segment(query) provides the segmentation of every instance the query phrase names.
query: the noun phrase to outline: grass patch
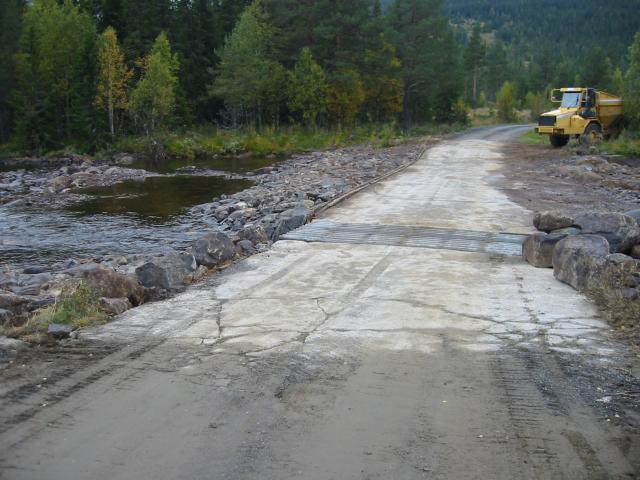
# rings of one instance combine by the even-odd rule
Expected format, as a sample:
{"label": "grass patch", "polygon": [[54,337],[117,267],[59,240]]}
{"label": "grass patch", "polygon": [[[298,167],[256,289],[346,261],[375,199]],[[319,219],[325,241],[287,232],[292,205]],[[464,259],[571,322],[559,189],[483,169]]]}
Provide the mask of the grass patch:
{"label": "grass patch", "polygon": [[526,144],[533,145],[549,145],[549,139],[547,135],[541,135],[537,133],[533,130],[530,130],[520,137],[519,141]]}
{"label": "grass patch", "polygon": [[603,143],[602,149],[608,153],[622,155],[632,157],[640,157],[640,133],[636,132],[623,132],[619,137],[608,142]]}
{"label": "grass patch", "polygon": [[24,324],[17,326],[3,326],[0,330],[0,334],[12,337],[36,337],[46,332],[50,324],[59,324],[68,325],[74,330],[90,326],[106,323],[108,316],[99,306],[99,298],[96,292],[83,282],[77,282],[64,287],[55,304],[35,312]]}
{"label": "grass patch", "polygon": [[[319,150],[359,144],[370,144],[376,147],[387,147],[414,137],[427,135],[442,134],[463,130],[465,125],[426,125],[413,128],[408,132],[404,132],[395,124],[381,124],[354,127],[350,129],[328,130],[319,129],[315,130],[292,127],[276,129],[268,128],[261,131],[250,129],[234,131],[219,129],[213,126],[203,126],[184,133],[169,133],[162,135],[157,139],[168,156],[189,159],[210,155],[233,156],[244,154],[260,156],[275,155],[279,156],[302,152]],[[119,140],[110,147],[109,152],[126,152],[144,154],[148,152],[150,139],[146,137],[128,137]]]}

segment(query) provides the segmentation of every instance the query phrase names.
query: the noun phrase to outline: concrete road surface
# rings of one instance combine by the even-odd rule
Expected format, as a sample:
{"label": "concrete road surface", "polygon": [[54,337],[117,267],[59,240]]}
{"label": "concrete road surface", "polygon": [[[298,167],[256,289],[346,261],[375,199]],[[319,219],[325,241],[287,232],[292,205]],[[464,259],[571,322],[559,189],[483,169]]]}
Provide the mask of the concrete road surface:
{"label": "concrete road surface", "polygon": [[123,344],[121,348],[92,367],[67,377],[41,397],[30,396],[27,414],[20,402],[5,410],[0,452],[1,478],[26,480],[301,479],[571,479],[634,478],[638,440],[626,439],[599,405],[608,402],[599,382],[616,377],[629,359],[626,346],[618,344],[592,304],[570,288],[554,280],[551,271],[530,268],[517,256],[521,233],[531,232],[531,212],[517,206],[493,186],[501,162],[500,145],[522,133],[522,127],[498,127],[473,131],[434,146],[410,169],[362,192],[274,246],[273,250],[243,261],[225,273],[173,299],[132,310],[112,324],[83,334],[88,341]]}

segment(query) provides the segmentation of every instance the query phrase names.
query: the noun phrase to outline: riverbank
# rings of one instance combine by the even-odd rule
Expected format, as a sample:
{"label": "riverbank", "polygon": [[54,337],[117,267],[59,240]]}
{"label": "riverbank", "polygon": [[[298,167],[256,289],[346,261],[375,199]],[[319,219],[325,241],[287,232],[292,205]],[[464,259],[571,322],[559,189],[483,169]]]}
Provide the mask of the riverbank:
{"label": "riverbank", "polygon": [[[252,185],[233,194],[211,195],[210,200],[189,208],[172,218],[168,225],[149,226],[148,222],[128,216],[101,215],[100,229],[89,237],[83,237],[90,228],[72,229],[80,220],[58,225],[60,229],[70,228],[68,239],[80,254],[48,261],[47,253],[57,245],[48,242],[56,236],[36,231],[19,246],[28,249],[36,245],[29,265],[23,264],[17,269],[5,263],[0,279],[0,308],[6,333],[13,335],[21,333],[19,328],[34,311],[54,304],[66,284],[80,281],[93,283],[104,295],[101,303],[114,305],[112,313],[118,313],[137,304],[166,297],[234,260],[266,249],[284,233],[310,220],[315,212],[346,193],[378,177],[415,161],[423,151],[426,143],[437,141],[433,137],[403,143],[386,148],[363,145],[297,155],[269,166],[233,176]],[[21,183],[25,186],[21,195],[0,207],[0,215],[17,216],[23,221],[37,210],[47,218],[83,199],[74,187],[117,184],[126,179],[144,182],[151,173],[116,165],[98,165],[84,162],[72,166],[66,165],[39,179],[35,173],[23,171]],[[201,176],[209,173],[195,169],[187,175]],[[215,238],[201,239],[212,233],[221,234]],[[15,172],[3,172],[4,178]],[[173,234],[165,237],[167,229]]]}

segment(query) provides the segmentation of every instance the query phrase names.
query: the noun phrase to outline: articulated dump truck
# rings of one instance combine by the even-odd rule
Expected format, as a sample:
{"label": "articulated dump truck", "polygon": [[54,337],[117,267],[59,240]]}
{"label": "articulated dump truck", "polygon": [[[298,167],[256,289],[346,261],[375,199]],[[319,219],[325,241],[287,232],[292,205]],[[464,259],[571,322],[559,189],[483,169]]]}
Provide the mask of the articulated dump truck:
{"label": "articulated dump truck", "polygon": [[558,148],[566,145],[571,137],[580,137],[586,144],[593,144],[599,141],[603,136],[607,138],[618,133],[621,129],[623,117],[623,102],[621,98],[608,93],[590,88],[563,88],[552,91],[551,98],[552,102],[560,104],[559,108],[541,115],[535,131],[540,134],[549,135],[551,145]]}

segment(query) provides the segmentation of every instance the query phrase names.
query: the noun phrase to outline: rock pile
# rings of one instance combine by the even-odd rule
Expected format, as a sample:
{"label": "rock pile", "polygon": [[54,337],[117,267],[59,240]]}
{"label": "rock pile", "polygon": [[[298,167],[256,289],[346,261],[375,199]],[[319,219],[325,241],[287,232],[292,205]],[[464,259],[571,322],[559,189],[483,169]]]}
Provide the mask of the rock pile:
{"label": "rock pile", "polygon": [[625,214],[613,213],[585,213],[570,217],[560,212],[544,212],[536,213],[533,226],[546,233],[536,233],[527,239],[523,248],[523,255],[527,262],[538,268],[552,268],[557,279],[590,296],[606,307],[613,305],[635,317],[636,326],[640,321],[640,302],[640,211],[634,210]]}

